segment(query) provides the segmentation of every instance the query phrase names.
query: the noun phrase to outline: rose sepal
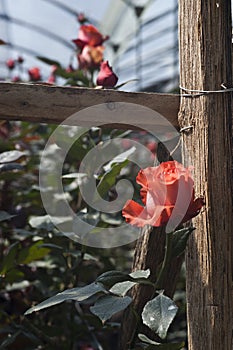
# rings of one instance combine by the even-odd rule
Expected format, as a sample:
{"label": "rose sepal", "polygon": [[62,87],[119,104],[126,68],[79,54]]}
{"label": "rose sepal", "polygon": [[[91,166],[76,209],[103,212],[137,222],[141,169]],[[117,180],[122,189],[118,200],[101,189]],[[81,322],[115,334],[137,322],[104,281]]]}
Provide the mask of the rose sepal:
{"label": "rose sepal", "polygon": [[179,257],[185,250],[189,238],[191,233],[195,230],[195,227],[186,227],[181,229],[173,231],[171,235],[171,258]]}

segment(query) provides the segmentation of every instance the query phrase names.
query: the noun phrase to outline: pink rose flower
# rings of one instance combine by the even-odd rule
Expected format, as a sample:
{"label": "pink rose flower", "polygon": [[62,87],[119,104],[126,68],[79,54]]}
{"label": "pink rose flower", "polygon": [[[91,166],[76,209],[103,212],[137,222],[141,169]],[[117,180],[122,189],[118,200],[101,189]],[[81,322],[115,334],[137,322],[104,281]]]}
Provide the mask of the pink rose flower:
{"label": "pink rose flower", "polygon": [[110,67],[108,61],[105,61],[101,63],[100,71],[97,77],[97,85],[105,87],[111,88],[115,86],[118,80],[118,78],[114,72],[113,71],[111,65]]}
{"label": "pink rose flower", "polygon": [[79,30],[78,37],[77,39],[72,40],[81,50],[83,49],[85,45],[93,46],[93,47],[102,45],[104,41],[108,39],[108,36],[104,36],[99,32],[97,28],[92,25],[88,24],[90,25],[81,25]]}
{"label": "pink rose flower", "polygon": [[100,64],[101,63],[103,59],[103,55],[104,47],[102,46],[93,47],[88,45],[86,45],[78,56],[79,66],[80,69],[84,69],[99,68]]}

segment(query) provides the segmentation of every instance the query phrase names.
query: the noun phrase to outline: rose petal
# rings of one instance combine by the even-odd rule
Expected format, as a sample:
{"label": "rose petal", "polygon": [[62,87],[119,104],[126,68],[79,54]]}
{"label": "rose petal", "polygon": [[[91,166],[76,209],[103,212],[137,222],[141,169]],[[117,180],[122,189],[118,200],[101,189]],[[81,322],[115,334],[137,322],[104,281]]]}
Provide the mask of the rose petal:
{"label": "rose petal", "polygon": [[128,200],[122,210],[122,215],[125,217],[126,221],[127,222],[133,225],[136,225],[140,227],[144,226],[144,222],[146,218],[140,218],[138,221],[138,219],[140,215],[143,211],[145,209],[141,205],[136,202],[132,200]]}
{"label": "rose petal", "polygon": [[183,219],[182,222],[183,223],[190,220],[194,217],[198,215],[201,209],[204,205],[205,203],[203,198],[202,197],[198,197],[200,198],[197,198],[193,201],[191,202],[186,214]]}
{"label": "rose petal", "polygon": [[146,225],[156,226],[160,226],[160,216],[165,207],[157,205],[152,216],[148,213],[147,209],[136,202],[132,200],[128,200],[130,201],[127,201],[123,209],[122,210],[122,214],[125,218],[127,222],[131,224],[139,227],[143,227]]}
{"label": "rose petal", "polygon": [[140,170],[136,179],[137,183],[142,186],[140,193],[144,207],[133,201],[127,202],[122,214],[126,217],[126,221],[133,225],[141,227],[146,225],[161,226],[168,224],[170,229],[174,229],[181,223],[183,223],[191,219],[199,213],[204,203],[203,197],[195,199],[194,195],[193,180],[191,174],[191,167],[186,168],[181,164],[175,161],[162,162],[158,167],[150,167]]}

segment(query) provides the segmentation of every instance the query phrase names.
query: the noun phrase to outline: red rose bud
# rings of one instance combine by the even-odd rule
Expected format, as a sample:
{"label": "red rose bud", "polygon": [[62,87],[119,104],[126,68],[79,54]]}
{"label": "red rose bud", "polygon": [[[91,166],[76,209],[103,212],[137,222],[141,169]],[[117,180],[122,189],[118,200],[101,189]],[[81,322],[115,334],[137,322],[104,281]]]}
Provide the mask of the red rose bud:
{"label": "red rose bud", "polygon": [[176,227],[180,224],[188,221],[197,215],[198,215],[204,203],[203,197],[195,198],[195,195],[193,185],[193,180],[190,172],[190,168],[186,168],[181,164],[176,161],[170,161],[162,163],[156,167],[150,167],[140,170],[135,181],[142,186],[140,193],[141,199],[144,206],[132,200],[128,200],[123,208],[122,213],[128,223],[140,227],[147,225],[149,225],[157,227],[166,225],[171,218]]}
{"label": "red rose bud", "polygon": [[108,61],[105,61],[101,63],[100,71],[97,77],[97,85],[102,86],[107,88],[111,88],[115,86],[118,80],[118,78],[114,72],[113,71],[111,65],[110,67]]}
{"label": "red rose bud", "polygon": [[153,153],[156,153],[157,147],[157,143],[153,141],[150,141],[146,143],[146,147]]}
{"label": "red rose bud", "polygon": [[81,24],[83,24],[88,21],[85,15],[83,14],[85,13],[79,13],[77,17],[78,22]]}
{"label": "red rose bud", "polygon": [[15,76],[12,78],[12,82],[19,82],[20,81],[20,77],[19,76]]}
{"label": "red rose bud", "polygon": [[37,81],[41,80],[41,76],[40,69],[37,67],[32,67],[34,68],[30,68],[28,71],[29,77],[30,75],[30,80],[33,81]]}
{"label": "red rose bud", "polygon": [[7,67],[11,70],[14,69],[15,65],[15,60],[13,59],[8,59],[6,62]]}
{"label": "red rose bud", "polygon": [[85,45],[94,46],[98,46],[102,45],[103,42],[109,38],[107,36],[103,36],[98,30],[97,28],[92,25],[81,25],[79,30],[78,37],[77,39],[72,40],[81,50],[83,49]]}
{"label": "red rose bud", "polygon": [[17,61],[19,61],[17,62],[21,64],[25,61],[24,60],[22,56],[18,56]]}

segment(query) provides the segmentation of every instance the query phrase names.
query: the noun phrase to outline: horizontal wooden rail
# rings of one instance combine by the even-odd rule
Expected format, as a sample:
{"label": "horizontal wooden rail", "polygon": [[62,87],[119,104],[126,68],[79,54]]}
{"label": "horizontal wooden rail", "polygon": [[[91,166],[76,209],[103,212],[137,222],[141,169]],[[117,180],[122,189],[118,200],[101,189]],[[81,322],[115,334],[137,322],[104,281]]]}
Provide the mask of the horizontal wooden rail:
{"label": "horizontal wooden rail", "polygon": [[[131,103],[147,107],[159,113],[169,121],[174,127],[178,127],[177,117],[179,108],[179,96],[174,94],[144,93],[125,92],[113,90],[80,88],[76,87],[62,87],[39,84],[13,83],[4,82],[0,82],[0,118],[4,120],[22,120],[22,121],[59,124],[75,113],[86,108],[101,104],[105,104],[109,105],[109,111],[114,107],[114,103],[119,102]],[[129,113],[128,117],[124,115],[121,117],[119,113],[115,114],[111,113],[96,114],[95,119],[86,112],[85,117],[80,119],[80,126],[84,126],[89,127],[104,124],[118,128],[129,129],[129,125],[136,125],[142,128],[149,128],[153,123],[153,119],[149,120],[139,113]]]}

